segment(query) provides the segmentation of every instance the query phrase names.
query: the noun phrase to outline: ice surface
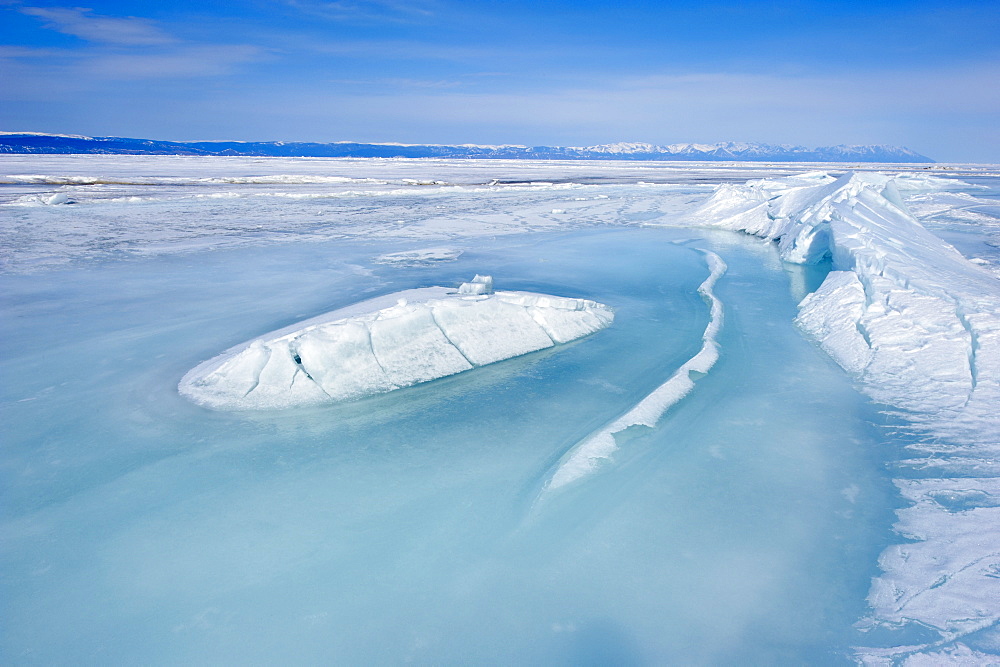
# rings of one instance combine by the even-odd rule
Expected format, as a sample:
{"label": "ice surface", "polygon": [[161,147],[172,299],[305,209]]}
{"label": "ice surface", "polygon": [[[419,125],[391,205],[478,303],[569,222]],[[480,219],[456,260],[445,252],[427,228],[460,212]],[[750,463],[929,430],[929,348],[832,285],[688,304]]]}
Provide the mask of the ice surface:
{"label": "ice surface", "polygon": [[[42,663],[245,662],[449,663],[503,661],[512,664],[760,663],[989,664],[1000,645],[994,569],[1000,459],[990,420],[995,282],[963,258],[995,272],[1000,264],[999,170],[990,166],[877,167],[851,178],[832,165],[688,164],[54,156],[0,156],[0,345],[2,420],[0,600],[4,620],[0,655]],[[394,392],[398,382],[426,376],[428,367],[401,353],[397,377],[378,364],[369,315],[385,309],[398,315],[379,335],[391,351],[411,342],[429,356],[441,341],[412,335],[428,321],[413,305],[438,297],[397,294],[418,285],[458,285],[476,272],[501,276],[520,312],[513,331],[564,343],[601,325],[589,310],[546,307],[543,292],[602,301],[615,309],[615,325],[554,355],[548,349]],[[325,403],[283,411],[203,411],[175,391],[185,371],[239,340],[257,341],[229,380],[261,399]],[[578,459],[603,471],[533,502],[575,447],[641,406],[667,405],[692,385],[657,421],[612,435],[613,458]],[[711,291],[725,305],[726,325],[714,334],[719,356],[707,374],[678,372],[703,350],[714,304],[697,289],[712,272],[699,248],[717,254],[729,268]],[[480,318],[447,311],[456,363],[487,354]],[[342,323],[306,317],[336,308]],[[296,347],[281,339],[316,325]],[[855,387],[892,404],[872,405]]]}
{"label": "ice surface", "polygon": [[492,277],[476,275],[470,284],[484,289],[476,291],[461,288],[458,292],[442,287],[407,290],[350,306],[241,344],[189,371],[180,382],[179,392],[199,404],[218,409],[273,409],[360,398],[436,379],[574,340],[609,326],[615,317],[609,307],[589,300],[505,291],[492,294]]}

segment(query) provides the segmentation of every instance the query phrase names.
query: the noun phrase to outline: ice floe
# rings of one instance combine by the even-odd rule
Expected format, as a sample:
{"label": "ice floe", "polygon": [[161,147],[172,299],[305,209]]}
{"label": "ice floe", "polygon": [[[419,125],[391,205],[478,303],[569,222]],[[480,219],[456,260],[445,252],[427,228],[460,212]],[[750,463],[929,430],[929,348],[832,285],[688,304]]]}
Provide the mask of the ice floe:
{"label": "ice floe", "polygon": [[355,304],[243,343],[192,369],[180,382],[179,392],[198,404],[219,409],[272,409],[354,399],[417,384],[574,340],[609,326],[614,319],[611,308],[590,300],[524,292],[492,291],[492,276],[478,276],[460,290],[438,287],[409,290]]}
{"label": "ice floe", "polygon": [[[936,468],[956,475],[951,478],[894,481],[912,505],[898,512],[897,532],[915,543],[891,546],[879,559],[884,574],[874,580],[869,599],[873,612],[867,626],[897,628],[912,623],[939,631],[941,641],[897,650],[893,655],[916,655],[1000,621],[1000,541],[995,530],[999,519],[996,479],[968,479],[1000,455],[1000,281],[921,226],[908,210],[899,192],[945,187],[947,179],[913,176],[906,178],[875,174],[848,174],[835,179],[825,174],[808,174],[793,178],[751,181],[743,185],[722,185],[690,218],[696,224],[742,231],[776,242],[783,261],[806,264],[831,259],[833,268],[820,287],[801,302],[797,324],[858,380],[862,389],[875,400],[900,409],[915,431],[918,440],[910,449],[924,454],[904,463],[918,470]],[[863,656],[889,655],[874,649],[859,651]]]}
{"label": "ice floe", "polygon": [[422,266],[457,260],[463,253],[463,249],[447,247],[437,247],[381,254],[374,261],[378,263],[394,266]]}

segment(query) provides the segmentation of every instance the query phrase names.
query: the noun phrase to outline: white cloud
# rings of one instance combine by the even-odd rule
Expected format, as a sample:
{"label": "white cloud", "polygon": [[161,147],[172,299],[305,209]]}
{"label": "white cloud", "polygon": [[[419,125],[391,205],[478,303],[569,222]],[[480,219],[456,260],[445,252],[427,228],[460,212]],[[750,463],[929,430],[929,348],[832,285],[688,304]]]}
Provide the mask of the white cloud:
{"label": "white cloud", "polygon": [[46,21],[44,27],[80,37],[92,43],[71,49],[38,48],[14,46],[0,46],[0,67],[8,80],[7,97],[28,96],[44,87],[37,82],[59,81],[59,87],[83,91],[117,80],[191,78],[224,75],[233,71],[238,65],[263,59],[267,52],[258,46],[234,44],[199,44],[178,40],[146,19],[134,17],[113,17],[94,14],[91,9],[59,7],[20,7],[19,11]]}
{"label": "white cloud", "polygon": [[287,4],[305,13],[330,20],[352,22],[411,22],[425,20],[435,16],[436,3],[426,0],[399,1],[395,0],[331,0],[327,1],[307,0],[286,0]]}
{"label": "white cloud", "polygon": [[104,54],[89,58],[82,68],[88,74],[99,78],[124,80],[133,79],[201,77],[223,75],[231,72],[237,65],[261,59],[264,53],[257,47],[240,45],[198,45],[177,48],[161,53]]}
{"label": "white cloud", "polygon": [[44,27],[75,36],[88,41],[109,44],[129,46],[144,46],[168,44],[175,41],[173,37],[159,29],[150,20],[134,17],[113,17],[94,14],[91,9],[63,7],[22,7],[19,11],[25,14],[39,18],[45,22]]}
{"label": "white cloud", "polygon": [[331,79],[329,83],[353,86],[380,87],[385,89],[389,94],[397,89],[434,89],[455,88],[463,85],[462,81],[452,80],[432,80],[405,78],[381,78],[377,79]]}

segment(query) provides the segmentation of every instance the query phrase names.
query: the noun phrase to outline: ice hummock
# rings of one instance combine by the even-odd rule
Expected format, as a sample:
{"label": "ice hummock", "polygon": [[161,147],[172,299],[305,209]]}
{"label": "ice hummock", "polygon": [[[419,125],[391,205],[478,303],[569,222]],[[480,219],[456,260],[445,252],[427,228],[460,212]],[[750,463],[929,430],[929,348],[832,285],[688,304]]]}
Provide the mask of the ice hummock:
{"label": "ice hummock", "polygon": [[458,291],[443,287],[408,290],[359,303],[248,341],[190,370],[179,383],[179,392],[196,403],[216,409],[276,409],[359,398],[418,384],[578,339],[611,325],[614,315],[610,307],[590,300],[526,292],[492,291],[492,277],[478,275],[470,282],[462,284]]}
{"label": "ice hummock", "polygon": [[[929,649],[1000,623],[1000,551],[995,528],[1000,522],[997,481],[1000,444],[1000,282],[922,226],[910,213],[899,192],[942,185],[880,174],[847,174],[837,179],[818,172],[791,178],[751,181],[743,185],[722,185],[691,217],[698,224],[746,232],[776,242],[783,260],[803,265],[829,259],[833,268],[818,289],[801,300],[797,324],[859,381],[863,390],[875,400],[899,408],[915,429],[918,441],[908,447],[919,454],[904,464],[916,471],[940,469],[942,478],[893,480],[905,498],[914,504],[898,512],[896,531],[911,542],[888,547],[878,561],[884,574],[874,579],[868,599],[872,614],[861,627],[898,629],[913,625],[938,631],[941,641],[887,649],[858,649],[861,658],[907,655],[932,661],[945,658]],[[961,642],[954,644],[954,651],[968,650]]]}
{"label": "ice hummock", "polygon": [[825,174],[808,174],[800,177],[722,186],[692,217],[701,224],[751,233],[776,242],[783,261],[806,265],[830,258],[833,270],[821,287],[801,303],[798,324],[846,368],[859,376],[866,392],[878,401],[903,408],[928,434],[969,445],[1000,441],[1000,420],[995,407],[1000,404],[1000,282],[926,229],[906,210],[895,178],[880,174],[848,174],[836,180]]}

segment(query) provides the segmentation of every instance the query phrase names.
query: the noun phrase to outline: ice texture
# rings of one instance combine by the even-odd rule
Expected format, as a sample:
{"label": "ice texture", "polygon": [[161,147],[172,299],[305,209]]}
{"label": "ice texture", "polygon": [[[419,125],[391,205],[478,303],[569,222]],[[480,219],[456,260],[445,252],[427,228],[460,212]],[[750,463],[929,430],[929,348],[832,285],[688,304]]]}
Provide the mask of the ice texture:
{"label": "ice texture", "polygon": [[616,420],[576,445],[563,456],[545,487],[545,491],[553,491],[585,476],[598,468],[604,462],[611,459],[618,446],[615,436],[634,426],[654,427],[668,409],[689,394],[694,387],[695,378],[708,373],[719,357],[719,347],[717,339],[723,320],[723,305],[713,292],[714,285],[727,269],[725,262],[715,253],[703,250],[710,274],[697,290],[710,307],[710,317],[702,337],[702,346],[696,354],[681,365],[668,379]]}
{"label": "ice texture", "polygon": [[[691,216],[695,223],[746,232],[776,242],[783,261],[805,265],[830,259],[833,268],[817,290],[802,300],[796,323],[858,380],[862,390],[877,401],[900,409],[917,434],[911,449],[923,453],[906,464],[918,469],[941,465],[941,455],[957,477],[919,480],[895,479],[903,497],[914,504],[898,512],[897,532],[915,542],[888,547],[879,560],[883,574],[874,580],[868,599],[873,612],[867,627],[900,627],[914,623],[935,629],[946,642],[1000,622],[1000,541],[995,528],[999,520],[996,479],[967,479],[1000,454],[1000,282],[922,226],[908,210],[899,191],[941,186],[930,179],[894,178],[879,174],[848,174],[836,179],[822,172],[784,179],[750,181],[743,185],[723,185]],[[931,644],[896,651],[917,655]]]}
{"label": "ice texture", "polygon": [[181,380],[178,391],[196,403],[216,409],[274,409],[352,399],[386,392],[440,378],[580,338],[611,325],[614,315],[610,307],[588,300],[522,292],[485,293],[492,288],[492,277],[477,275],[470,284],[485,289],[475,292],[437,287],[408,290],[356,304],[260,337],[233,348],[191,370]]}
{"label": "ice texture", "polygon": [[[503,661],[514,664],[685,662],[691,664],[828,664],[851,655],[871,665],[990,664],[998,650],[996,539],[1000,458],[990,419],[992,284],[938,239],[1000,276],[1000,170],[991,165],[859,166],[866,193],[837,192],[843,165],[695,163],[209,158],[176,156],[0,155],[0,255],[3,399],[2,560],[5,621],[0,653],[35,662],[287,662],[337,657],[348,663]],[[374,355],[369,315],[398,306],[398,294],[338,311],[342,322],[292,346],[274,340],[323,322],[307,321],[258,340],[233,383],[267,398],[260,381],[306,400],[345,402],[316,409],[228,414],[201,409],[178,396],[176,380],[199,361],[262,330],[260,321],[291,322],[329,309],[329,294],[368,296],[420,285],[450,284],[484,266],[553,294],[567,286],[616,307],[615,326],[585,344],[355,403],[344,399],[397,386]],[[628,412],[699,350],[707,309],[694,292],[705,268],[694,247],[715,250],[730,267],[715,291],[727,307],[720,360],[656,425],[613,435],[614,460],[579,458],[603,471],[554,494],[525,519],[526,504],[568,450]],[[555,343],[587,331],[596,314],[524,306]],[[852,390],[851,378],[868,391],[911,402],[873,406]],[[819,264],[780,266],[779,252]],[[436,297],[410,293],[408,305]]]}

